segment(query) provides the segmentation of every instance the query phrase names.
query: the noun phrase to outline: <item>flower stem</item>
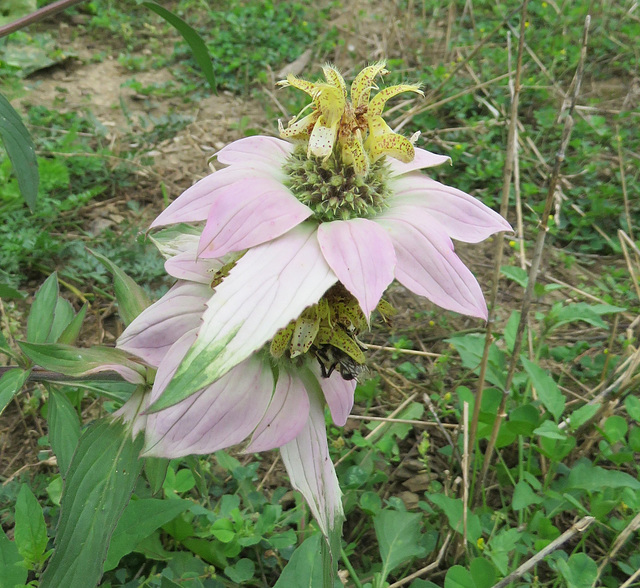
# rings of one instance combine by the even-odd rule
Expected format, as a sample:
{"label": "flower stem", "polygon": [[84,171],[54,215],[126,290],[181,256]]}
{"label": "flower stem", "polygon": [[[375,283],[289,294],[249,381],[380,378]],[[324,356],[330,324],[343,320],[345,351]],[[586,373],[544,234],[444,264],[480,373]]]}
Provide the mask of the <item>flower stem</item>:
{"label": "flower stem", "polygon": [[344,548],[341,547],[340,553],[344,564],[347,569],[356,588],[362,588],[362,584],[359,579],[354,569],[349,560]]}

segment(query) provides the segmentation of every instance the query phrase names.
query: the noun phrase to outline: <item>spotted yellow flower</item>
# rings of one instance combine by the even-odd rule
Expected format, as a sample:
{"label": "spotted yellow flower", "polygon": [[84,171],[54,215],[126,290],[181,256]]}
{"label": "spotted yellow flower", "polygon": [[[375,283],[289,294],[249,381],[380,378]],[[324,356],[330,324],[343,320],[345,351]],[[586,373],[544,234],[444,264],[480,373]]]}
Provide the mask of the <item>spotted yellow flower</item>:
{"label": "spotted yellow flower", "polygon": [[311,107],[311,113],[303,117],[295,117],[286,128],[280,123],[280,134],[283,139],[308,139],[308,155],[327,159],[334,153],[341,158],[343,163],[353,166],[357,175],[365,177],[371,165],[385,154],[405,163],[412,161],[415,153],[412,140],[393,132],[382,118],[382,112],[388,100],[404,92],[423,94],[417,84],[401,84],[385,88],[371,98],[371,90],[376,89],[375,77],[388,73],[383,60],[362,70],[352,84],[349,99],[343,77],[333,66],[325,65],[323,70],[326,81],[313,83],[299,78],[291,74],[278,85],[296,87],[311,96],[312,102],[307,108]]}

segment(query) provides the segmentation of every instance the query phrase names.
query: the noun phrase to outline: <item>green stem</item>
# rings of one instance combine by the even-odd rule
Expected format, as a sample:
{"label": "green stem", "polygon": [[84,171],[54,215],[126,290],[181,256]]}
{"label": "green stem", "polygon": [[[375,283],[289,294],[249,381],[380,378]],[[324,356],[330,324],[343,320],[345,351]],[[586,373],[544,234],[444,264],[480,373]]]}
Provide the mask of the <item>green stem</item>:
{"label": "green stem", "polygon": [[349,560],[344,548],[341,548],[340,552],[342,560],[350,575],[356,588],[362,588],[362,584],[359,579],[354,569]]}

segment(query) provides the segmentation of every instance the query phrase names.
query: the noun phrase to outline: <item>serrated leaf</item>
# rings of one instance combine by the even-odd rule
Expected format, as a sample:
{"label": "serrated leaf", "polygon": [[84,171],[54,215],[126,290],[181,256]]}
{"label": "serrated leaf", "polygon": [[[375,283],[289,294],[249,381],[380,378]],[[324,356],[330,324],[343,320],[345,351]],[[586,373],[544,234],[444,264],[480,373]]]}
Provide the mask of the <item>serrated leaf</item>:
{"label": "serrated leaf", "polygon": [[79,348],[62,344],[35,344],[23,342],[19,342],[20,348],[32,361],[43,368],[59,372],[69,377],[79,377],[104,371],[116,371],[126,380],[131,383],[140,384],[145,382],[145,367],[129,359],[126,353],[118,349],[107,347],[97,346],[90,348]]}
{"label": "serrated leaf", "polygon": [[35,151],[35,146],[27,129],[24,125],[18,113],[4,96],[0,93],[0,138],[4,145],[17,177],[19,187],[23,198],[31,210],[34,211],[37,198],[39,181],[38,163]]}
{"label": "serrated leaf", "polygon": [[27,341],[31,343],[43,343],[47,342],[53,324],[59,291],[57,277],[55,271],[42,285],[38,290],[36,294],[27,319]]}
{"label": "serrated leaf", "polygon": [[16,504],[14,537],[17,548],[20,554],[29,565],[41,563],[48,541],[46,526],[42,508],[27,484],[23,484],[19,492]]}
{"label": "serrated leaf", "polygon": [[108,270],[113,275],[114,281],[114,288],[117,301],[118,301],[119,313],[126,327],[145,309],[151,305],[151,301],[144,290],[128,275],[114,263],[104,256],[96,252],[89,250],[91,254],[97,258]]}
{"label": "serrated leaf", "polygon": [[420,529],[421,515],[417,513],[412,513],[388,510],[384,510],[374,517],[374,527],[379,546],[382,562],[382,581],[386,580],[388,574],[400,565],[423,554],[424,550],[420,544],[421,533]]}
{"label": "serrated leaf", "polygon": [[522,356],[521,360],[529,376],[539,398],[542,403],[557,421],[564,411],[565,403],[565,398],[559,389],[556,383],[550,375],[541,367]]}
{"label": "serrated leaf", "polygon": [[0,416],[15,395],[22,387],[29,377],[30,370],[26,371],[18,368],[14,368],[4,373],[0,379]]}
{"label": "serrated leaf", "polygon": [[23,559],[19,552],[15,542],[8,539],[0,525],[0,588],[19,586],[25,584],[28,575],[28,571]]}
{"label": "serrated leaf", "polygon": [[213,92],[217,93],[217,86],[211,59],[206,45],[200,36],[193,28],[180,18],[162,6],[150,0],[142,0],[140,3],[156,13],[172,25],[180,33],[191,48],[194,58],[200,67]]}
{"label": "serrated leaf", "polygon": [[139,543],[163,525],[169,522],[192,505],[190,501],[178,499],[167,500],[153,499],[149,498],[132,501],[126,507],[119,521],[111,539],[106,560],[104,566],[104,572],[109,571],[117,566],[121,558],[134,550]]}
{"label": "serrated leaf", "polygon": [[56,536],[54,554],[41,579],[40,588],[58,588],[62,586],[81,586],[91,588],[97,585],[101,577],[110,539],[129,500],[142,466],[142,460],[138,457],[144,442],[143,435],[132,440],[128,427],[121,422],[102,419],[89,426],[80,439],[68,471],[61,503],[61,511]]}
{"label": "serrated leaf", "polygon": [[64,478],[69,467],[74,452],[81,435],[81,428],[77,412],[65,395],[57,390],[51,389],[49,397],[48,420],[49,432],[49,441],[53,451],[56,456],[59,468],[63,478]]}

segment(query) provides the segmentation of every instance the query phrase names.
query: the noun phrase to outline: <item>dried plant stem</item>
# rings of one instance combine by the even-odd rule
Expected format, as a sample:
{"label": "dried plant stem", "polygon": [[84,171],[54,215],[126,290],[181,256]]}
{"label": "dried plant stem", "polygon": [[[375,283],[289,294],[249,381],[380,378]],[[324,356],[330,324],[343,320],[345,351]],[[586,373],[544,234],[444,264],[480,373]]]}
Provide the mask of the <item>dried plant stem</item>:
{"label": "dried plant stem", "polygon": [[416,350],[406,349],[391,347],[375,345],[366,343],[366,347],[369,349],[387,351],[400,354],[413,355],[425,357],[432,357],[437,358],[444,356],[441,354],[435,353]]}
{"label": "dried plant stem", "polygon": [[598,568],[598,579],[604,569],[604,568],[615,556],[620,549],[629,538],[631,534],[640,528],[640,513],[638,513],[620,533],[616,539],[611,550],[601,562]]}
{"label": "dried plant stem", "polygon": [[[517,365],[525,327],[533,296],[533,292],[538,275],[548,227],[548,222],[560,177],[560,170],[565,159],[565,155],[573,127],[573,120],[572,115],[579,93],[583,75],[587,47],[590,18],[589,14],[585,20],[580,57],[575,76],[572,82],[573,91],[570,105],[565,115],[563,133],[559,150],[557,152],[538,233],[531,262],[531,266],[522,304],[520,319],[516,333],[514,347],[510,362],[502,398],[494,423],[485,455],[479,482],[476,488],[476,493],[480,492],[484,484],[502,421],[505,415],[506,404]],[[523,37],[521,32],[521,42]]]}
{"label": "dried plant stem", "polygon": [[49,16],[53,15],[74,5],[84,2],[86,0],[60,0],[40,9],[0,28],[0,38],[5,36],[20,29],[42,20]]}
{"label": "dried plant stem", "polygon": [[625,213],[627,224],[628,233],[632,241],[634,240],[633,233],[633,226],[631,218],[629,203],[624,166],[624,161],[621,143],[622,142],[619,131],[619,128],[616,128],[617,146],[619,167],[623,197]]}
{"label": "dried plant stem", "polygon": [[[518,104],[521,84],[522,62],[525,26],[528,0],[525,0],[522,6],[520,36],[515,74],[513,82],[511,107],[506,152],[505,166],[503,172],[503,185],[500,212],[502,216],[506,217],[508,212],[511,181],[517,147],[517,134]],[[495,240],[494,261],[492,288],[489,298],[489,318],[486,330],[484,351],[480,367],[480,372],[469,433],[469,443],[472,448],[475,442],[484,387],[490,346],[493,340],[492,330],[495,320],[496,304],[504,247],[504,240],[503,236],[496,236]]]}
{"label": "dried plant stem", "polygon": [[596,519],[591,516],[585,516],[577,522],[570,528],[535,555],[520,566],[512,573],[493,586],[493,588],[503,588],[524,575],[528,571],[540,562],[548,555],[554,551],[578,533],[583,533]]}
{"label": "dried plant stem", "polygon": [[434,421],[425,421],[406,419],[399,419],[384,417],[380,417],[360,415],[356,415],[350,414],[347,419],[351,420],[372,421],[393,424],[407,424],[415,426],[432,427],[442,427],[446,428],[457,429],[458,425],[451,423],[441,423]]}

